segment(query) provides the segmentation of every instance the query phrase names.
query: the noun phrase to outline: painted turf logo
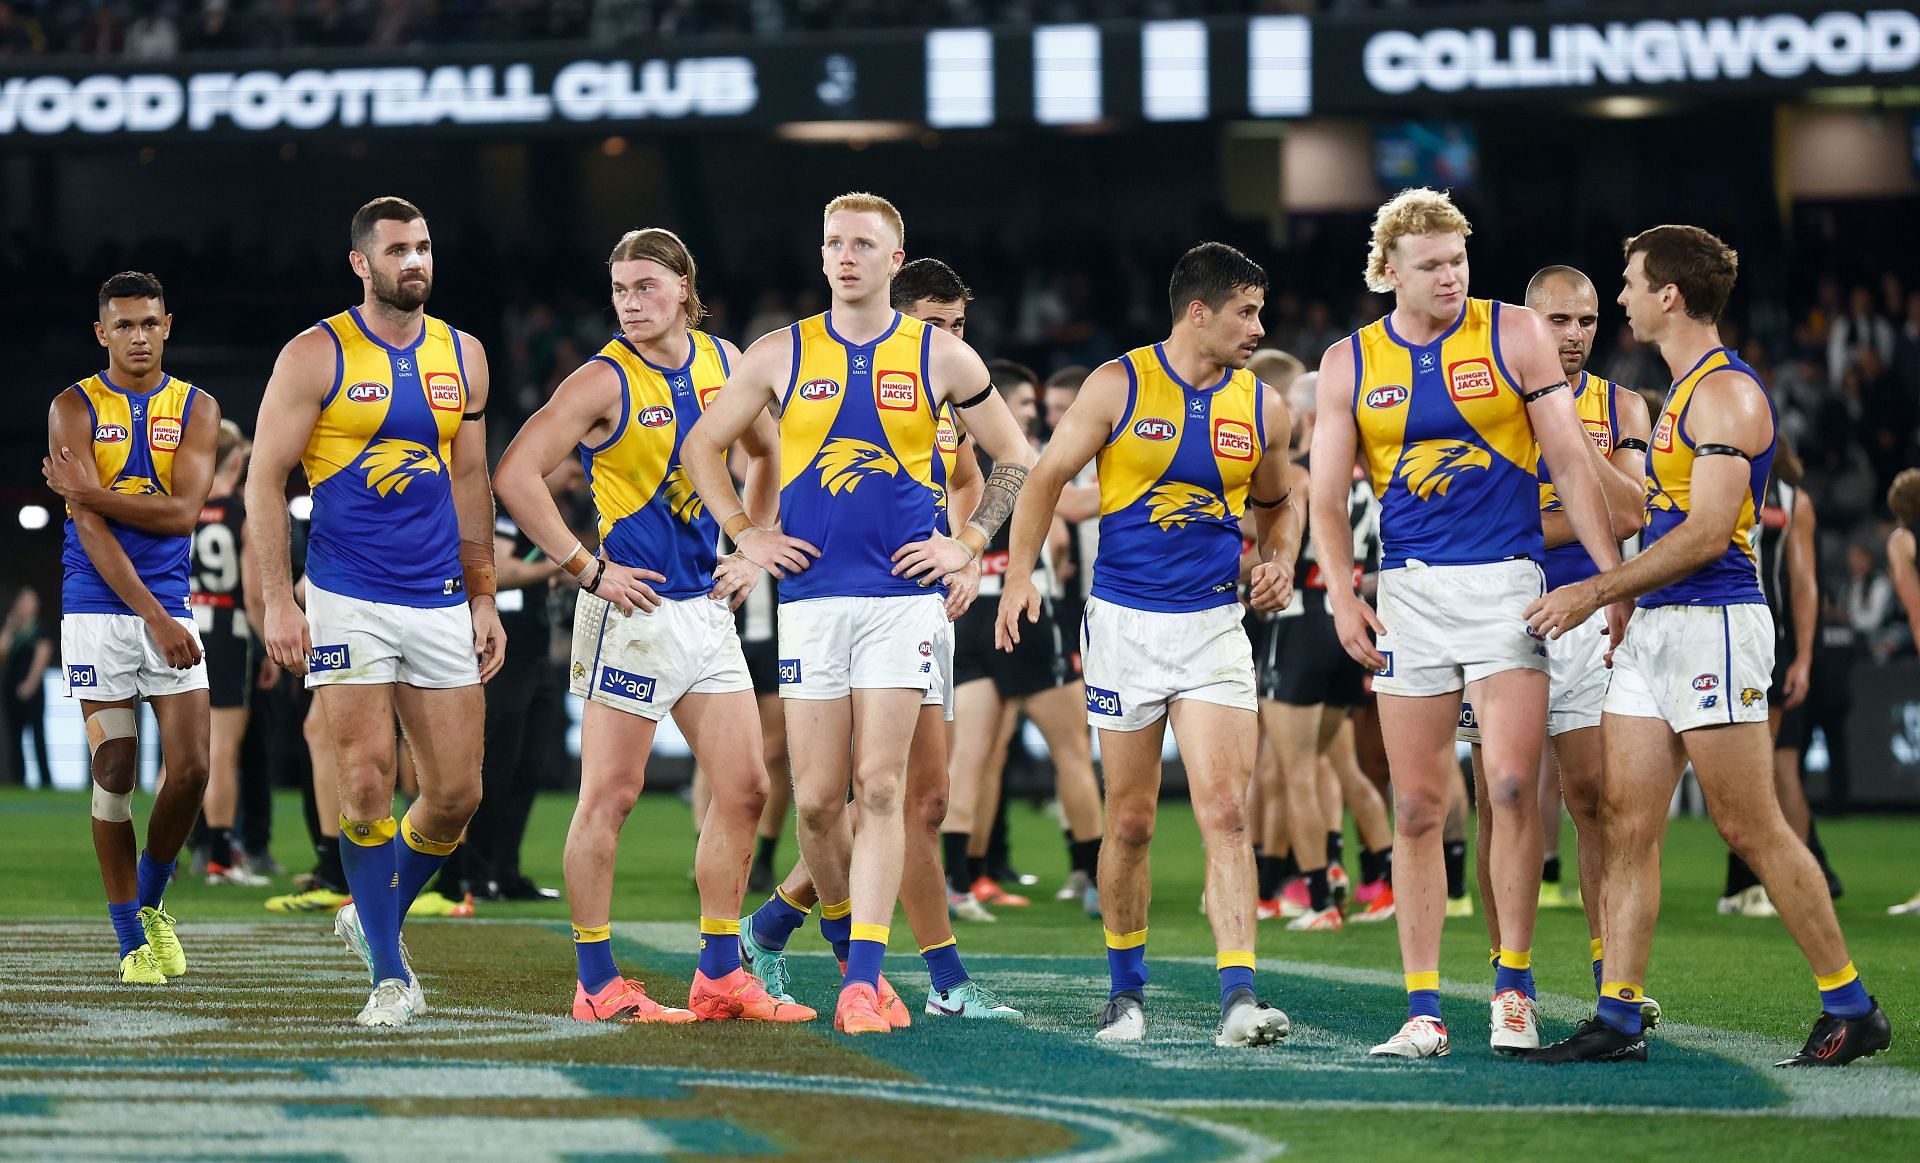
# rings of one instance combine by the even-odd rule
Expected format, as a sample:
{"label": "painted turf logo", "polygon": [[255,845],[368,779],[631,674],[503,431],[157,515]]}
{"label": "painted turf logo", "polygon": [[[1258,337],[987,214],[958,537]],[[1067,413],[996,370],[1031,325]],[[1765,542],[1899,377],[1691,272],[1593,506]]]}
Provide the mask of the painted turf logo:
{"label": "painted turf logo", "polygon": [[1118,717],[1122,714],[1122,702],[1118,692],[1090,685],[1086,686],[1086,703],[1089,713]]}
{"label": "painted turf logo", "polygon": [[656,681],[653,677],[634,674],[609,666],[602,666],[599,687],[604,692],[638,702],[652,703]]}

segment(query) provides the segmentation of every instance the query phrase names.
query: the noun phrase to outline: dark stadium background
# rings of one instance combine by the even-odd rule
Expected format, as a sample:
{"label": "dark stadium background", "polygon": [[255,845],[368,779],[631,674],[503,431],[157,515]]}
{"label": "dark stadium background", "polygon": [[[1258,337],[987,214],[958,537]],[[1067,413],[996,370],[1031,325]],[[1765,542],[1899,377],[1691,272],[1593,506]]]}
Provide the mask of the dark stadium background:
{"label": "dark stadium background", "polygon": [[[495,452],[560,378],[611,334],[602,263],[620,231],[651,223],[680,231],[699,258],[710,329],[741,342],[823,306],[816,250],[819,206],[848,188],[883,192],[905,212],[908,254],[946,258],[976,290],[969,336],[984,353],[1051,367],[1096,362],[1165,333],[1165,277],[1175,255],[1206,237],[1241,245],[1269,268],[1268,339],[1313,364],[1326,344],[1386,310],[1360,283],[1369,211],[1402,184],[1450,185],[1473,223],[1473,293],[1517,300],[1531,271],[1552,262],[1583,267],[1603,290],[1595,369],[1641,388],[1663,387],[1658,359],[1623,342],[1615,292],[1623,235],[1662,221],[1698,223],[1740,250],[1742,270],[1726,330],[1770,376],[1820,511],[1823,589],[1831,604],[1817,692],[1856,804],[1920,806],[1920,667],[1897,606],[1871,622],[1889,479],[1920,459],[1920,20],[1892,5],[1769,3],[1119,3],[538,0],[127,4],[0,1],[0,386],[0,594],[28,584],[57,596],[59,527],[22,528],[21,507],[53,503],[38,481],[47,402],[100,363],[89,329],[97,284],[126,267],[159,274],[176,317],[167,368],[208,388],[250,430],[273,354],[298,329],[358,299],[345,259],[347,217],[370,196],[397,192],[424,207],[437,245],[434,312],[481,337],[493,363]],[[348,70],[391,68],[376,84],[418,88],[447,66],[489,67],[494,97],[513,73],[548,97],[565,77],[577,113],[629,73],[685,99],[633,101],[640,114],[485,123],[485,100],[425,125],[350,125],[310,93],[307,122],[246,129],[230,110],[193,129],[194,104],[128,126],[129,78],[153,92],[227,91],[254,73],[261,93],[334,83]],[[1828,330],[1857,286],[1895,336],[1891,358],[1829,360]],[[1598,62],[1591,84],[1565,55],[1522,75],[1513,60],[1529,34],[1537,50],[1603,41],[1636,47]]]}

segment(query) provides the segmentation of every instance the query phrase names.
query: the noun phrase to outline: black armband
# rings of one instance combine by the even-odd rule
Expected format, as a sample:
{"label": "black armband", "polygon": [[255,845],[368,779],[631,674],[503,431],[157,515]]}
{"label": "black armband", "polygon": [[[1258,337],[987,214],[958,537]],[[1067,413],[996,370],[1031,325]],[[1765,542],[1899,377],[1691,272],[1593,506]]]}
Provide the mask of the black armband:
{"label": "black armband", "polygon": [[484,408],[470,412],[463,413],[461,418],[463,422],[476,421],[484,418],[485,413]]}
{"label": "black armband", "polygon": [[1733,456],[1750,462],[1752,458],[1748,453],[1736,447],[1725,444],[1712,443],[1698,445],[1695,449],[1695,457],[1714,456]]}
{"label": "black armband", "polygon": [[993,387],[990,381],[979,393],[965,401],[957,402],[955,406],[961,409],[969,409],[978,405],[993,393]]}
{"label": "black armband", "polygon": [[1648,442],[1639,438],[1627,437],[1617,441],[1614,446],[1615,450],[1636,450],[1644,452],[1650,451]]}
{"label": "black armband", "polygon": [[1290,490],[1280,498],[1270,501],[1264,501],[1249,494],[1247,503],[1259,509],[1274,509],[1286,504],[1292,494]]}
{"label": "black armband", "polygon": [[1531,403],[1558,390],[1569,387],[1568,381],[1563,380],[1529,392],[1523,392],[1521,397],[1524,403]]}

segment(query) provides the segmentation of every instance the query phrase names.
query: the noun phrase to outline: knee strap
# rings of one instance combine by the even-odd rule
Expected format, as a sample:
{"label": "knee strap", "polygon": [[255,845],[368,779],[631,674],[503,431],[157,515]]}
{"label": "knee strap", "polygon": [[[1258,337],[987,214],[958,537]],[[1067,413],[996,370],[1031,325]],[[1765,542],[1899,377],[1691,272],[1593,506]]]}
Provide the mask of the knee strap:
{"label": "knee strap", "polygon": [[131,820],[131,792],[113,794],[95,782],[92,787],[91,815],[95,819],[105,822],[126,822]]}
{"label": "knee strap", "polygon": [[95,712],[86,719],[85,727],[91,756],[106,742],[122,738],[133,738],[137,736],[137,722],[134,710],[129,707],[110,707]]}

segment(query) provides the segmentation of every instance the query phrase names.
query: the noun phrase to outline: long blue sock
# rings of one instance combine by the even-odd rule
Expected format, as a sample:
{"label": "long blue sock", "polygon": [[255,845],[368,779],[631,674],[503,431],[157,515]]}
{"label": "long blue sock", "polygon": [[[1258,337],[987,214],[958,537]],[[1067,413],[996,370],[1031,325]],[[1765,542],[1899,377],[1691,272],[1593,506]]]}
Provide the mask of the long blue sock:
{"label": "long blue sock", "polygon": [[739,935],[740,922],[737,917],[714,918],[702,915],[699,920],[700,939],[698,961],[698,970],[710,980],[717,980],[741,967]]}
{"label": "long blue sock", "polygon": [[845,984],[863,983],[876,988],[883,964],[889,932],[888,926],[864,924],[851,926],[854,935],[850,938],[845,959]]}
{"label": "long blue sock", "polygon": [[1824,1011],[1839,1018],[1854,1018],[1864,1016],[1872,1011],[1873,1001],[1866,991],[1852,963],[1848,962],[1841,970],[1833,974],[1816,978]]}
{"label": "long blue sock", "polygon": [[572,928],[576,948],[579,982],[591,994],[596,994],[619,975],[611,950],[610,926],[581,927],[576,925]]}
{"label": "long blue sock", "polygon": [[751,917],[752,936],[756,944],[767,951],[776,952],[784,950],[793,933],[803,926],[810,911],[797,905],[777,889]]}
{"label": "long blue sock", "polygon": [[1425,1016],[1438,1020],[1442,1018],[1438,991],[1439,977],[1437,970],[1404,974],[1408,996],[1409,1018]]}
{"label": "long blue sock", "polygon": [[933,989],[944,992],[954,988],[968,980],[968,975],[959,956],[955,938],[949,937],[943,943],[920,950],[926,964]]}
{"label": "long blue sock", "polygon": [[849,959],[852,923],[851,918],[851,899],[830,905],[822,903],[819,926],[821,934],[831,945],[836,959],[844,964]]}
{"label": "long blue sock", "polygon": [[139,915],[140,906],[137,900],[126,902],[110,902],[108,909],[120,946],[120,954],[122,958],[148,943]]}
{"label": "long blue sock", "polygon": [[1110,973],[1110,999],[1124,992],[1141,993],[1148,982],[1149,975],[1145,960],[1146,928],[1134,932],[1123,934],[1104,929]]}
{"label": "long blue sock", "polygon": [[400,918],[397,889],[396,821],[390,816],[378,821],[341,821],[341,858],[348,885],[372,957],[374,982],[396,978],[405,980],[407,976],[398,949]]}
{"label": "long blue sock", "polygon": [[156,908],[160,906],[177,864],[172,861],[163,863],[156,861],[143,849],[140,855],[137,868],[138,906]]}
{"label": "long blue sock", "polygon": [[409,812],[399,826],[399,837],[404,842],[394,845],[396,868],[396,907],[402,924],[410,906],[424,887],[440,869],[458,845],[458,840],[443,843],[429,839],[415,828]]}

